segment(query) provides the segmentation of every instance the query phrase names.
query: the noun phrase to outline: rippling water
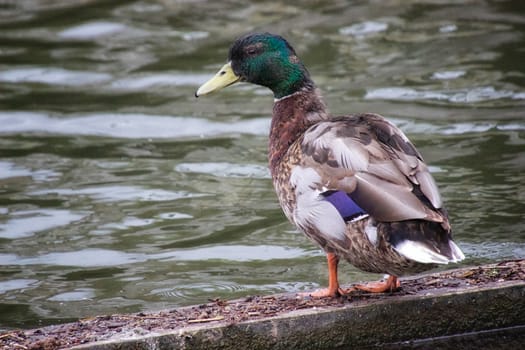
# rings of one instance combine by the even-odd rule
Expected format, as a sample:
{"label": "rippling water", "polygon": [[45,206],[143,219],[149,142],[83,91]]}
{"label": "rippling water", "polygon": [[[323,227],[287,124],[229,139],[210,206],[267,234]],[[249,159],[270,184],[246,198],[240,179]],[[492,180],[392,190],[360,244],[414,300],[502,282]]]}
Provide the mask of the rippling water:
{"label": "rippling water", "polygon": [[[450,212],[457,241],[468,257],[464,265],[525,256],[525,76],[523,42],[525,34],[525,7],[519,2],[402,1],[370,3],[366,1],[320,3],[303,1],[294,6],[283,2],[141,1],[65,1],[23,0],[0,3],[0,328],[36,326],[100,314],[157,309],[204,302],[208,299],[309,289],[326,284],[326,270],[323,254],[287,223],[277,204],[266,165],[266,141],[273,97],[263,89],[243,84],[196,101],[193,91],[225,61],[229,44],[238,34],[254,30],[270,30],[288,37],[309,68],[334,114],[373,111],[387,116],[406,131],[429,162]],[[374,278],[344,263],[342,278],[344,282]]]}

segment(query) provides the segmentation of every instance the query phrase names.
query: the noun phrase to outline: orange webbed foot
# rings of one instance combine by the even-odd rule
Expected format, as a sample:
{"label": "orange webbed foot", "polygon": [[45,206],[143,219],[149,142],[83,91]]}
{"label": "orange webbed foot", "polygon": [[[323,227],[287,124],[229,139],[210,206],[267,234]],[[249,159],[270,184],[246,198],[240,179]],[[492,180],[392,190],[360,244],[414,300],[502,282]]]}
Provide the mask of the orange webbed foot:
{"label": "orange webbed foot", "polygon": [[383,281],[375,282],[371,282],[364,284],[358,284],[346,290],[347,294],[349,292],[358,290],[373,293],[383,293],[397,291],[400,287],[400,283],[397,277],[390,275],[387,280]]}

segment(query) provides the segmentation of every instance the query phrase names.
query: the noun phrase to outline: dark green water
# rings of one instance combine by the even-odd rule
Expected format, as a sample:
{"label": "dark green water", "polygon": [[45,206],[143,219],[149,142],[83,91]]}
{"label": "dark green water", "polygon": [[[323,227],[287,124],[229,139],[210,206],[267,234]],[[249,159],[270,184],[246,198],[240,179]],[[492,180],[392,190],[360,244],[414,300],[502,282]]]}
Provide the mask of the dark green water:
{"label": "dark green water", "polygon": [[[264,89],[242,84],[196,101],[194,90],[224,63],[231,40],[247,31],[268,30],[282,34],[292,42],[336,114],[367,111],[385,114],[406,131],[429,163],[449,210],[457,241],[468,257],[463,266],[525,256],[525,1],[382,1],[290,2],[192,1],[65,1],[0,1],[0,329],[46,325],[99,314],[152,310],[205,302],[210,298],[234,298],[248,295],[314,289],[327,283],[324,255],[286,221],[278,206],[266,166],[266,142],[273,97]],[[344,263],[341,278],[344,283],[374,278]]]}

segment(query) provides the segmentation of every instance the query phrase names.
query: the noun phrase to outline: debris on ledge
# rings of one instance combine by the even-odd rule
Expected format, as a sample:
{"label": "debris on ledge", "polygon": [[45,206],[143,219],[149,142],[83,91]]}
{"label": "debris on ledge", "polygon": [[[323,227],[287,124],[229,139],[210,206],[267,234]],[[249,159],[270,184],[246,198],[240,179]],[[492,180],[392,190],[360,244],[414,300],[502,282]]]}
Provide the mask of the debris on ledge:
{"label": "debris on ledge", "polygon": [[98,316],[71,323],[28,330],[13,330],[0,334],[0,349],[76,349],[81,350],[140,349],[238,349],[240,345],[247,349],[327,349],[397,343],[421,339],[513,327],[525,327],[525,260],[513,260],[494,264],[434,273],[402,279],[402,288],[398,291],[386,294],[369,294],[356,291],[343,297],[322,299],[298,298],[296,294],[284,294],[264,296],[252,296],[236,300],[212,300],[205,304],[155,312]]}

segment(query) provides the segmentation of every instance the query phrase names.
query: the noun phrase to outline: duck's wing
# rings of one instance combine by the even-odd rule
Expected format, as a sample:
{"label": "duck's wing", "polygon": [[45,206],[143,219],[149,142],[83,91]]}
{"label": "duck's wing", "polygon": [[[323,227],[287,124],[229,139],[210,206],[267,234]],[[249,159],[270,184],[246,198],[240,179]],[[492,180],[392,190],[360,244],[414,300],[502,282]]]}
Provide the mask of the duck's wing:
{"label": "duck's wing", "polygon": [[312,169],[318,174],[317,182],[309,186],[317,186],[318,191],[329,195],[335,192],[345,192],[361,208],[369,215],[380,221],[389,222],[416,219],[421,219],[441,223],[446,231],[450,229],[447,216],[442,208],[442,203],[437,186],[420,154],[400,129],[379,115],[373,114],[363,114],[335,118],[329,121],[319,123],[308,129],[301,141],[301,149],[303,156],[303,168]]}

